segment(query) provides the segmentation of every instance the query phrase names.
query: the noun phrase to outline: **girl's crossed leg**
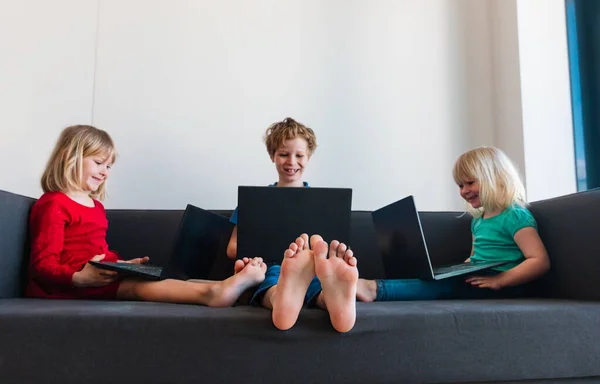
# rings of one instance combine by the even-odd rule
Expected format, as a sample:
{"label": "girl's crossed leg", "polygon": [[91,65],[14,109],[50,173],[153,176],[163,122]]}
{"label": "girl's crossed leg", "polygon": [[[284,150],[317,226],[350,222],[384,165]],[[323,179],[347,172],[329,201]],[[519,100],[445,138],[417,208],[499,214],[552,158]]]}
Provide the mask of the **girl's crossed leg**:
{"label": "girl's crossed leg", "polygon": [[241,294],[246,290],[262,282],[265,276],[266,267],[261,258],[246,259],[236,261],[234,269],[234,275],[222,281],[192,280],[187,281],[171,279],[159,281],[149,281],[133,278],[126,278],[120,283],[117,293],[117,299],[188,304],[199,304],[214,307],[225,307],[232,306]]}

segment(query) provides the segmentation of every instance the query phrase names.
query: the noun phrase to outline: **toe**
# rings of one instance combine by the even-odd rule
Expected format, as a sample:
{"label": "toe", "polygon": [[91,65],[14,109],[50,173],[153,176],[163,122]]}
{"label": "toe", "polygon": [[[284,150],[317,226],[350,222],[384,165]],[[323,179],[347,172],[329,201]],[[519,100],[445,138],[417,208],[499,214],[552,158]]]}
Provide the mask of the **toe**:
{"label": "toe", "polygon": [[336,256],[340,258],[343,258],[345,253],[347,249],[347,247],[344,243],[340,243],[338,247],[337,248],[337,252]]}
{"label": "toe", "polygon": [[350,259],[354,257],[353,251],[349,249],[344,253],[343,259],[348,263]]}
{"label": "toe", "polygon": [[309,238],[307,234],[305,233],[303,233],[300,237],[303,241],[303,245],[302,249],[309,249]]}
{"label": "toe", "polygon": [[317,242],[323,241],[323,238],[319,235],[312,235],[310,238],[310,246],[314,251],[314,247]]}
{"label": "toe", "polygon": [[322,241],[313,242],[312,247],[314,253],[314,257],[319,258],[325,259],[327,258],[328,246],[326,242],[321,240]]}
{"label": "toe", "polygon": [[334,240],[330,243],[329,252],[329,258],[333,258],[337,256],[337,250],[340,244],[339,241],[335,240]]}
{"label": "toe", "polygon": [[357,258],[355,257],[350,257],[350,259],[349,257],[347,261],[346,259],[347,264],[349,264],[351,266],[356,267],[357,265]]}
{"label": "toe", "polygon": [[244,268],[245,264],[242,260],[236,260],[234,264],[234,272],[237,273],[241,271]]}
{"label": "toe", "polygon": [[289,251],[290,250],[294,253],[296,253],[298,251],[299,247],[297,244],[298,243],[291,243],[289,247]]}
{"label": "toe", "polygon": [[296,253],[294,250],[290,249],[289,249],[284,252],[284,258],[289,258],[293,257]]}

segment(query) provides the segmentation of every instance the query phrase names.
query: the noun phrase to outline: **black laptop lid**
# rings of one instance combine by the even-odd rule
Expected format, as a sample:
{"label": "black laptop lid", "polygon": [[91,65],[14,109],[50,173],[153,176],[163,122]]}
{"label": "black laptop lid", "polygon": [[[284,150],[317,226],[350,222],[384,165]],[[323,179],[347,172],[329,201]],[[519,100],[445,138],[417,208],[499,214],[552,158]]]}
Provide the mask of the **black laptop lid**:
{"label": "black laptop lid", "polygon": [[345,188],[300,188],[239,186],[238,192],[237,258],[261,256],[265,261],[278,263],[282,261],[284,252],[295,239],[303,233],[321,235],[325,241],[337,240],[349,244],[350,238],[350,225],[352,190]]}
{"label": "black laptop lid", "polygon": [[226,250],[231,234],[234,225],[226,217],[188,204],[182,218],[178,232],[175,238],[171,257],[161,276],[163,278],[175,278],[184,280],[191,279],[207,279],[209,275],[214,262],[217,257],[226,257]]}
{"label": "black laptop lid", "polygon": [[391,279],[416,278],[430,280],[434,278],[417,210],[415,205],[413,196],[409,196],[403,199],[381,208],[372,212],[372,218],[385,271],[386,277]]}

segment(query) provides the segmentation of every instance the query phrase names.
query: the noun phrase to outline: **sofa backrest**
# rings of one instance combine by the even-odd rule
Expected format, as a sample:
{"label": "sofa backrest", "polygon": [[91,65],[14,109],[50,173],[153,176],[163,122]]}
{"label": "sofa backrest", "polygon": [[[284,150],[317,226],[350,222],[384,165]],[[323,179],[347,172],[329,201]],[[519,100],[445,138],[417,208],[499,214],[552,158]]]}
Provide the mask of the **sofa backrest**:
{"label": "sofa backrest", "polygon": [[[600,283],[597,279],[600,274],[600,237],[597,224],[600,220],[600,189],[531,203],[530,208],[538,223],[540,235],[548,251],[552,265],[551,271],[533,285],[537,295],[556,298],[594,300],[600,300]],[[126,259],[148,255],[154,264],[165,265],[170,255],[172,242],[176,233],[183,210],[108,210],[109,228],[107,236],[109,246]],[[29,251],[27,230],[29,213],[35,199],[0,190],[0,298],[22,297]],[[459,212],[419,212],[431,258],[435,266],[464,260],[471,250],[470,217]],[[370,214],[366,211],[353,211],[351,227],[352,247],[358,257],[360,276],[366,278],[384,278],[385,274],[379,253]],[[223,256],[214,265],[210,278],[221,279],[230,275],[234,264]],[[226,216],[230,215],[232,211],[215,211]]]}
{"label": "sofa backrest", "polygon": [[[173,240],[183,211],[139,210],[107,210],[109,225],[107,237],[110,248],[115,250],[125,259],[145,256],[149,256],[154,264],[165,265],[169,259]],[[462,261],[468,257],[471,249],[470,217],[459,212],[421,212],[420,216],[432,261],[436,265]],[[385,274],[377,244],[376,236],[371,217],[371,211],[353,211],[351,215],[351,240],[350,245],[358,259],[360,277],[369,278],[384,278]],[[223,254],[215,260],[209,279],[219,280],[230,276],[233,270],[233,263]],[[228,217],[232,214],[232,210],[215,210],[215,212]]]}
{"label": "sofa backrest", "polygon": [[11,298],[20,297],[23,295],[25,271],[26,264],[28,260],[29,251],[28,230],[28,218],[31,207],[35,201],[34,199],[0,190],[0,298]]}
{"label": "sofa backrest", "polygon": [[591,300],[600,300],[600,188],[591,191],[577,193],[532,203],[530,208],[538,224],[540,236],[546,247],[551,261],[551,271],[536,283],[538,291],[541,296],[557,298]]}
{"label": "sofa backrest", "polygon": [[[145,256],[149,256],[152,263],[163,266],[168,262],[174,240],[183,211],[139,210],[106,210],[109,223],[107,238],[110,248],[115,250],[125,259]],[[383,267],[376,247],[375,236],[369,212],[353,211],[351,226],[352,248],[359,259],[360,270],[361,276],[372,278],[383,277]],[[231,276],[233,269],[233,262],[227,258],[223,249],[223,253],[216,260],[208,278],[218,280]],[[227,217],[231,216],[232,210],[213,210],[217,213]]]}

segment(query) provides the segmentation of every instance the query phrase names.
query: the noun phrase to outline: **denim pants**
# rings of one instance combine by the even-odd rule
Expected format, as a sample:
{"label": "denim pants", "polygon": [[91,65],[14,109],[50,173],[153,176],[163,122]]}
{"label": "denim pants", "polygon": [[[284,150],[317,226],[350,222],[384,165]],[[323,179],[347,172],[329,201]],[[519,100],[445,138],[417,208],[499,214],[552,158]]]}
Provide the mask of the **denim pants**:
{"label": "denim pants", "polygon": [[[277,284],[279,279],[281,267],[275,263],[271,265],[268,265],[264,280],[257,288],[250,302],[251,305],[260,307],[262,298],[268,289]],[[309,285],[305,297],[305,304],[309,306],[315,305],[315,299],[322,290],[320,282],[316,276],[315,276]]]}
{"label": "denim pants", "polygon": [[[484,299],[517,297],[525,295],[524,287],[510,287],[495,291],[490,289],[474,287],[465,282],[466,276],[459,276],[445,279],[429,281],[417,279],[383,280],[376,280],[377,288],[376,301],[399,301],[422,300],[453,299]],[[498,272],[492,271],[485,273],[489,275],[497,274]]]}

